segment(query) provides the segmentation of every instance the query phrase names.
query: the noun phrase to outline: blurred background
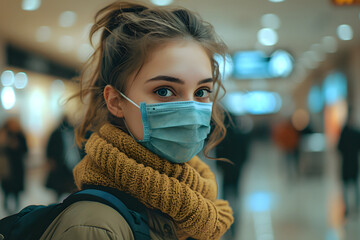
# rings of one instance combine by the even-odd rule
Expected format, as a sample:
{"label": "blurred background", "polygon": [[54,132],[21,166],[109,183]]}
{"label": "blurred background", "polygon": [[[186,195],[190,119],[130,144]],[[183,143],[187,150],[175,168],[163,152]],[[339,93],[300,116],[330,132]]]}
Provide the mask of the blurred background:
{"label": "blurred background", "polygon": [[[360,146],[360,56],[360,0],[354,0],[188,0],[142,0],[150,4],[183,6],[198,12],[207,21],[214,25],[216,31],[229,47],[229,54],[225,61],[219,59],[227,93],[221,103],[228,111],[231,117],[226,120],[229,132],[225,140],[212,154],[230,159],[235,165],[204,159],[216,173],[219,184],[219,196],[229,200],[235,212],[235,223],[224,239],[261,240],[354,240],[360,238],[358,154]],[[76,100],[66,104],[66,98],[78,90],[76,78],[93,50],[88,38],[95,12],[112,1],[101,0],[0,0],[0,127],[0,176],[1,180],[0,217],[4,217],[30,204],[48,204],[64,198],[74,188],[70,171],[83,155],[74,145],[72,126],[81,118],[84,110]]]}

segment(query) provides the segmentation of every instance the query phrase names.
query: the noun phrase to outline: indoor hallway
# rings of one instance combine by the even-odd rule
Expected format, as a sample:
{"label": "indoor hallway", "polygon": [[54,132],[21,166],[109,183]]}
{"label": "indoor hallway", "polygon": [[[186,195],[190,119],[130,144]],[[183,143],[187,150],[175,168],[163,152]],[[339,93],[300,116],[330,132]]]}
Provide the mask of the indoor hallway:
{"label": "indoor hallway", "polygon": [[342,219],[343,206],[338,175],[338,154],[331,149],[324,152],[300,153],[300,173],[298,177],[291,179],[287,176],[282,155],[273,144],[267,141],[254,141],[250,158],[244,170],[241,187],[242,187],[240,204],[241,218],[237,226],[239,230],[236,239],[254,240],[359,240],[360,232],[360,220],[358,215],[352,213],[347,220]]}

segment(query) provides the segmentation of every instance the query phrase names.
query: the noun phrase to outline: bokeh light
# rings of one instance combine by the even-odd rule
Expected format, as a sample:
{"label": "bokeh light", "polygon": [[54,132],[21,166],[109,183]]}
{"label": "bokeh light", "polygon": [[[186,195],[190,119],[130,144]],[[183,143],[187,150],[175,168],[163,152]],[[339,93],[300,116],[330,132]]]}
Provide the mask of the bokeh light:
{"label": "bokeh light", "polygon": [[66,12],[62,12],[59,17],[59,24],[61,27],[65,27],[65,28],[73,26],[75,24],[77,17],[76,13],[71,11],[64,11]]}
{"label": "bokeh light", "polygon": [[172,0],[151,0],[152,3],[159,6],[165,6],[169,5],[174,1]]}
{"label": "bokeh light", "polygon": [[270,13],[263,15],[261,18],[261,23],[264,28],[268,28],[277,29],[280,27],[280,19],[277,15],[272,13]]}
{"label": "bokeh light", "polygon": [[4,87],[10,86],[14,84],[14,72],[10,70],[5,70],[1,75],[1,82]]}
{"label": "bokeh light", "polygon": [[351,26],[346,24],[341,24],[343,25],[339,25],[337,29],[337,34],[339,38],[340,39],[345,41],[350,40],[353,38],[353,31]]}
{"label": "bokeh light", "polygon": [[335,37],[330,36],[326,36],[324,37],[323,37],[322,41],[322,45],[323,45],[326,52],[331,53],[335,53],[337,50],[337,42],[335,38]]}
{"label": "bokeh light", "polygon": [[41,5],[41,0],[23,0],[22,3],[22,9],[26,11],[34,11],[38,9]]}
{"label": "bokeh light", "polygon": [[11,87],[4,87],[1,92],[1,103],[3,107],[5,110],[9,110],[14,107],[14,106],[16,102],[16,97],[14,89]]}
{"label": "bokeh light", "polygon": [[258,41],[258,42],[265,46],[272,46],[276,44],[278,40],[278,37],[277,32],[270,28],[264,28],[260,30],[259,31],[257,35]]}
{"label": "bokeh light", "polygon": [[23,89],[27,86],[28,82],[28,78],[27,74],[23,72],[20,72],[15,75],[14,82],[15,88],[19,89]]}
{"label": "bokeh light", "polygon": [[292,56],[288,53],[284,51],[280,50],[276,50],[271,56],[271,58],[269,62],[269,71],[271,75],[278,77],[286,77],[292,72],[293,68],[293,61]]}
{"label": "bokeh light", "polygon": [[246,113],[246,111],[243,98],[244,94],[241,92],[230,92],[226,94],[223,101],[226,108],[229,112],[235,115],[242,115]]}
{"label": "bokeh light", "polygon": [[281,108],[282,104],[281,98],[278,93],[273,92],[259,91],[253,91],[245,94],[244,97],[245,104],[245,108],[248,113],[256,115],[269,114],[278,112]]}

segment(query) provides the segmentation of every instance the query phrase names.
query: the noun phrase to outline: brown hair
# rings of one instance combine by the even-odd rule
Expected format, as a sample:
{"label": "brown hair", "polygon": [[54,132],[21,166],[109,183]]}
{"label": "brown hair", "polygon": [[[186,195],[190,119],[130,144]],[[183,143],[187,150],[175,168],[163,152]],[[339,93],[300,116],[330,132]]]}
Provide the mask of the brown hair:
{"label": "brown hair", "polygon": [[[130,74],[138,72],[152,49],[171,40],[184,39],[189,39],[196,42],[205,49],[209,56],[212,65],[215,90],[212,99],[216,104],[220,90],[224,89],[220,80],[219,65],[214,58],[215,53],[224,57],[226,49],[225,44],[217,37],[212,26],[203,20],[196,14],[184,8],[150,7],[138,3],[117,1],[101,9],[95,16],[95,22],[90,31],[90,40],[93,45],[92,39],[95,33],[101,32],[100,42],[88,62],[80,80],[80,90],[78,94],[82,101],[87,100],[89,104],[84,118],[76,132],[76,141],[80,146],[84,140],[85,134],[89,131],[97,131],[100,126],[107,122],[120,121],[112,116],[108,110],[103,96],[103,92],[106,85],[110,85],[122,92],[125,91]],[[224,116],[222,108],[214,104],[212,116],[212,124],[213,130],[204,149],[205,155],[222,140],[226,132],[223,122]]]}

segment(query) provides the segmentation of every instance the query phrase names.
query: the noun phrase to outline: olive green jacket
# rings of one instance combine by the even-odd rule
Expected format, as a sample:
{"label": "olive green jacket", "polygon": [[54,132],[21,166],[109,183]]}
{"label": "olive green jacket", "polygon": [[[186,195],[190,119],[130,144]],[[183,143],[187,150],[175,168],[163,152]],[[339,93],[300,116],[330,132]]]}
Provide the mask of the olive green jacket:
{"label": "olive green jacket", "polygon": [[[129,226],[123,217],[114,209],[106,205],[97,202],[87,201],[80,201],[71,205],[62,212],[50,225],[39,240],[69,240],[73,239],[80,240],[104,240],[108,239],[115,240],[134,240],[132,232]],[[163,239],[167,240],[176,239],[175,228],[171,220],[161,214],[148,210],[148,219],[151,239],[158,240]]]}

